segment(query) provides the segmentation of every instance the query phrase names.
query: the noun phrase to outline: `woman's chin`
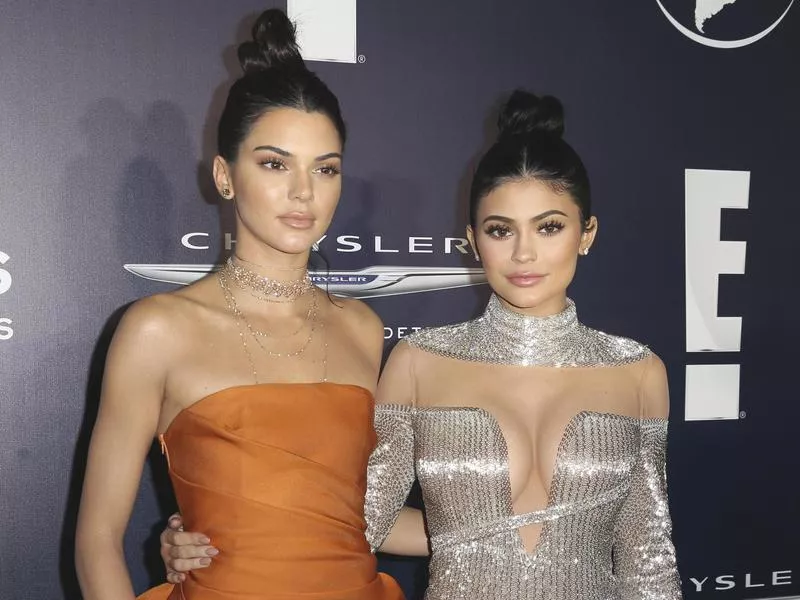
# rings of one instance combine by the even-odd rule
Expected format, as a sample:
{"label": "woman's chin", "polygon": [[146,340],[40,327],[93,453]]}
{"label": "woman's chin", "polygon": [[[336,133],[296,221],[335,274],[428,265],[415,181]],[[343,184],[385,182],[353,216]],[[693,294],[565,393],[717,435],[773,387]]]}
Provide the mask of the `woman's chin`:
{"label": "woman's chin", "polygon": [[493,289],[513,310],[533,315],[544,316],[563,310],[564,293],[556,293],[543,287],[537,289],[533,288],[522,288],[512,285],[506,285]]}
{"label": "woman's chin", "polygon": [[304,234],[302,235],[294,234],[287,236],[282,236],[272,239],[264,241],[265,245],[270,246],[282,254],[291,255],[300,255],[309,253],[313,245],[318,238],[313,235]]}

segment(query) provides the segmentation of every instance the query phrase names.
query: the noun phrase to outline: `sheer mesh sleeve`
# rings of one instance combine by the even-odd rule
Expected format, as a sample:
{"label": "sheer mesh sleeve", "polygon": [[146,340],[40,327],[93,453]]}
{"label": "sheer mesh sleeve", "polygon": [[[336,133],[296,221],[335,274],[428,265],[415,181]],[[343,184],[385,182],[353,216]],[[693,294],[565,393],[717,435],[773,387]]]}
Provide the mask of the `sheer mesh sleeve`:
{"label": "sheer mesh sleeve", "polygon": [[413,407],[396,405],[377,405],[375,417],[375,427],[378,439],[377,445],[370,458],[367,477],[367,491],[365,501],[365,516],[367,524],[366,536],[373,552],[379,549],[395,522],[406,500],[415,479],[414,456]]}
{"label": "sheer mesh sleeve", "polygon": [[615,571],[624,600],[676,600],[682,597],[674,547],[671,537],[672,525],[668,503],[666,475],[667,417],[669,399],[666,375],[663,364],[655,355],[648,359],[643,380],[643,417],[641,421],[641,443],[638,461],[634,468],[630,491],[616,522],[614,550]]}
{"label": "sheer mesh sleeve", "polygon": [[367,489],[365,501],[365,516],[367,524],[366,536],[373,552],[378,550],[389,533],[405,503],[415,478],[414,455],[414,440],[415,386],[412,362],[412,349],[402,341],[393,350],[384,369],[378,388],[375,421],[377,444],[369,460],[367,478]]}

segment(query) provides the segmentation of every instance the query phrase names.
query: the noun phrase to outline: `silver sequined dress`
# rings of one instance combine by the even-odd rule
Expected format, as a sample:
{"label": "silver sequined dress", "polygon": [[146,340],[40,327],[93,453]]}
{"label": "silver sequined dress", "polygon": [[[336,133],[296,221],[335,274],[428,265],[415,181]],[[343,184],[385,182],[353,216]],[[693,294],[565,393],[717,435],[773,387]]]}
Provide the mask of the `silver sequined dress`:
{"label": "silver sequined dress", "polygon": [[[665,475],[666,420],[647,417],[645,408],[632,415],[607,410],[615,392],[646,407],[648,370],[655,357],[641,344],[584,327],[577,319],[574,304],[554,317],[531,318],[509,311],[493,296],[483,317],[461,324],[424,330],[407,340],[409,402],[378,405],[375,422],[379,440],[369,466],[366,511],[369,543],[377,550],[390,530],[416,476],[421,485],[432,552],[427,600],[579,600],[680,599],[681,594],[672,541]],[[562,434],[553,448],[554,463],[546,503],[536,510],[519,514],[514,512],[509,448],[501,421],[513,430],[514,420],[498,418],[475,399],[505,394],[516,398],[510,405],[527,407],[516,415],[547,407],[525,431],[547,421],[558,406],[566,416],[556,429]],[[534,547],[526,549],[518,528],[535,524],[541,527]],[[456,397],[437,403],[453,387]],[[469,406],[458,405],[458,397],[467,398]]]}

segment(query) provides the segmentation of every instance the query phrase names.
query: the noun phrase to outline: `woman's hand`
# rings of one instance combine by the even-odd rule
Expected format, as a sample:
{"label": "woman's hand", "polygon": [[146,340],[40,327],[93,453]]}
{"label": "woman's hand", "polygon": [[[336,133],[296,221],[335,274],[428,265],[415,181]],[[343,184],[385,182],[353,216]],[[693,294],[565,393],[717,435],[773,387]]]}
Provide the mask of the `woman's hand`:
{"label": "woman's hand", "polygon": [[201,533],[184,532],[181,516],[176,513],[169,518],[168,525],[160,536],[161,546],[161,555],[167,571],[167,579],[170,583],[177,584],[184,581],[186,577],[185,572],[208,567],[211,563],[213,557],[219,554],[219,550],[210,545],[210,539]]}

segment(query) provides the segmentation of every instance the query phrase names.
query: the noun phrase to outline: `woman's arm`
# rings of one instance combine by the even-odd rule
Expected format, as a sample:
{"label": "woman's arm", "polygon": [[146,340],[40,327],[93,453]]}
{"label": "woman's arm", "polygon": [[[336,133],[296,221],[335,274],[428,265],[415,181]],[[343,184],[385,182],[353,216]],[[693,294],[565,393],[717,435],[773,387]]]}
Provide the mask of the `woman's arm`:
{"label": "woman's arm", "polygon": [[107,358],[99,410],[91,440],[76,533],[76,566],[84,600],[133,600],[134,594],[123,552],[123,539],[137,491],[145,459],[157,430],[170,351],[170,334],[160,299],[150,298],[137,303],[127,311],[114,336]]}
{"label": "woman's arm", "polygon": [[365,509],[367,524],[367,538],[373,550],[408,556],[428,556],[428,540],[421,511],[404,506],[415,477],[414,452],[414,414],[417,395],[413,348],[405,342],[399,342],[394,348],[386,364],[378,385],[375,424],[377,444],[369,460]]}
{"label": "woman's arm", "polygon": [[406,556],[429,556],[429,542],[424,521],[423,511],[405,505],[400,511],[398,516],[388,535],[380,546],[379,551],[392,554]]}
{"label": "woman's arm", "polygon": [[674,548],[671,537],[672,527],[667,495],[666,469],[667,420],[669,408],[669,397],[666,371],[660,359],[654,355],[647,359],[641,387],[643,415],[639,458],[633,472],[630,492],[618,516],[615,531],[614,552],[615,572],[620,585],[621,597],[625,600],[678,600],[682,598]]}

